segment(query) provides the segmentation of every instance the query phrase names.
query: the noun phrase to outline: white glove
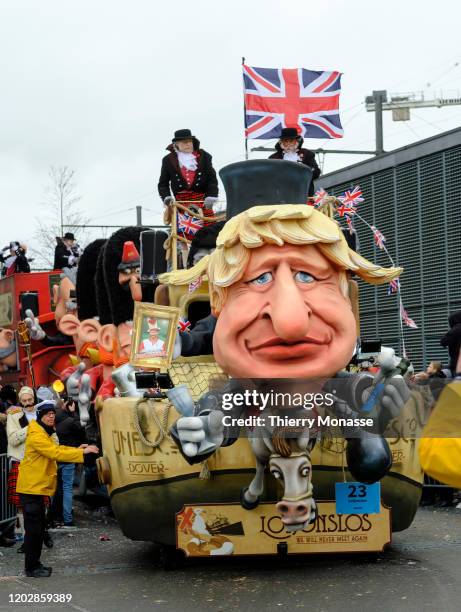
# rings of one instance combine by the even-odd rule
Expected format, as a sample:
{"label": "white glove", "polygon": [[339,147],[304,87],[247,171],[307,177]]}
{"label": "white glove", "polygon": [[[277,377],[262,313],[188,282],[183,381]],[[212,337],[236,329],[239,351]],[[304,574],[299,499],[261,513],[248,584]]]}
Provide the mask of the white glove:
{"label": "white glove", "polygon": [[128,362],[113,371],[111,377],[119,392],[121,397],[142,397],[144,392],[136,387],[135,372],[136,371]]}
{"label": "white glove", "polygon": [[33,312],[29,309],[25,310],[26,317],[25,322],[29,330],[31,338],[39,341],[43,339],[46,335],[45,331],[41,327],[38,318],[35,317]]}
{"label": "white glove", "polygon": [[222,422],[223,412],[212,410],[207,415],[191,417],[180,417],[176,423],[177,430],[184,454],[190,457],[195,457],[197,454],[214,450],[221,446],[224,437],[223,435],[224,427]]}
{"label": "white glove", "polygon": [[218,198],[217,197],[207,196],[204,200],[204,208],[207,208],[212,209],[214,205],[218,200]]}
{"label": "white glove", "polygon": [[79,401],[79,393],[81,382],[82,376],[86,366],[83,362],[78,364],[76,369],[69,377],[66,382],[66,389],[68,397],[72,399],[77,402]]}
{"label": "white glove", "polygon": [[82,374],[80,384],[78,395],[78,404],[79,410],[80,422],[83,427],[89,422],[90,418],[89,411],[91,399],[92,390],[90,384],[90,376],[87,374]]}
{"label": "white glove", "polygon": [[175,201],[175,198],[172,196],[168,196],[164,198],[163,202],[165,206],[169,206],[171,204]]}
{"label": "white glove", "polygon": [[77,260],[77,258],[75,256],[71,255],[68,258],[68,262],[69,266],[73,266]]}
{"label": "white glove", "polygon": [[182,340],[179,332],[177,330],[176,334],[173,351],[172,360],[176,359],[181,356],[182,346]]}

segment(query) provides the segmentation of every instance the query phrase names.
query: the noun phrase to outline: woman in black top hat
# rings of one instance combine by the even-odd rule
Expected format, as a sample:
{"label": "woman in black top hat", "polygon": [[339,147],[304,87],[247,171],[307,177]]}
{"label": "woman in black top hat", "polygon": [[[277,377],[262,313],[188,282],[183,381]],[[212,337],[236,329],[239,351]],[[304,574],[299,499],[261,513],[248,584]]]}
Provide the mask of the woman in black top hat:
{"label": "woman in black top hat", "polygon": [[275,146],[277,152],[270,156],[270,159],[282,159],[302,163],[312,169],[313,173],[312,180],[309,187],[308,195],[311,196],[314,194],[314,186],[313,181],[320,176],[321,171],[315,160],[315,154],[311,151],[302,147],[304,140],[298,133],[296,128],[289,127],[282,129],[281,135],[279,140]]}
{"label": "woman in black top hat", "polygon": [[[158,188],[160,196],[167,207],[175,200],[187,202],[186,208],[201,209],[205,216],[211,216],[213,212],[213,205],[217,201],[218,191],[218,184],[215,170],[212,165],[212,156],[200,147],[200,143],[188,128],[175,131],[173,141],[166,149],[170,152],[163,158]],[[171,215],[169,208],[165,212],[165,222],[169,223]]]}

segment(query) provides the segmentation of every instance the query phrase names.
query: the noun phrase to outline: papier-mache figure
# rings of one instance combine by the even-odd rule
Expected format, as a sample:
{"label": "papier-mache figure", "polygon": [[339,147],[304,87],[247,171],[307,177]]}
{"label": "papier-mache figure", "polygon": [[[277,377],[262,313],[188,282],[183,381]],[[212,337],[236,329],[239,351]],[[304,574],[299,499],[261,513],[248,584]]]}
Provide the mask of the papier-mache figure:
{"label": "papier-mache figure", "polygon": [[103,265],[105,290],[110,311],[111,322],[102,325],[98,336],[98,342],[101,352],[106,356],[112,355],[113,365],[115,369],[112,374],[113,379],[122,395],[139,395],[140,393],[136,388],[133,369],[129,364],[133,324],[134,301],[142,301],[142,288],[140,282],[140,261],[139,252],[141,227],[125,227],[116,232],[108,239],[104,248]]}
{"label": "papier-mache figure", "polygon": [[[170,223],[171,217],[171,210],[170,205],[173,201],[184,202],[187,208],[193,210],[201,210],[205,216],[211,216],[213,212],[213,206],[217,200],[218,194],[218,186],[216,174],[212,164],[212,156],[206,151],[200,148],[200,142],[189,129],[176,130],[171,144],[166,149],[170,152],[163,158],[158,187],[159,194],[166,207],[164,217],[165,223]],[[191,238],[191,234],[185,238]]]}
{"label": "papier-mache figure", "polygon": [[[333,377],[348,364],[356,348],[357,328],[348,292],[348,275],[352,272],[366,282],[374,284],[388,283],[401,274],[402,268],[383,268],[365,259],[349,247],[338,224],[319,211],[305,204],[312,172],[304,165],[285,161],[255,160],[228,165],[220,172],[227,194],[227,221],[217,239],[216,251],[204,258],[191,270],[172,272],[161,277],[162,282],[173,283],[187,275],[189,281],[206,274],[209,282],[212,313],[217,319],[213,337],[214,357],[223,370],[233,379],[255,379],[256,388],[268,381],[277,384],[275,379],[327,379]],[[230,444],[238,433],[224,429],[219,415],[220,405],[215,392],[209,392],[199,400],[194,416],[180,418],[171,431],[186,459],[192,463],[202,460],[219,446]],[[348,440],[347,457],[350,470],[361,482],[373,482],[385,475],[392,463],[389,447],[383,437],[353,428],[343,433]],[[244,492],[242,502],[245,507],[254,507],[262,490],[262,473],[258,462],[257,483]],[[301,432],[296,442],[297,451],[308,457],[311,446],[308,432]],[[339,397],[336,408],[338,416],[351,417],[355,412]],[[266,456],[287,445],[275,443],[272,436]],[[247,407],[234,408],[232,414],[248,414]],[[289,456],[293,449],[284,447],[276,456]],[[312,520],[312,506],[305,506],[306,516]]]}

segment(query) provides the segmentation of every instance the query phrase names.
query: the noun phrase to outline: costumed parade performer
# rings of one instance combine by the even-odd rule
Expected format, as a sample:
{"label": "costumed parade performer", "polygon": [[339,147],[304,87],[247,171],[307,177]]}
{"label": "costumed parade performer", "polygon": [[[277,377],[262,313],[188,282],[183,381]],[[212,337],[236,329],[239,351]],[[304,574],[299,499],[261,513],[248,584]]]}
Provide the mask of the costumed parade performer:
{"label": "costumed parade performer", "polygon": [[282,128],[280,139],[275,146],[276,152],[269,157],[269,159],[282,159],[288,161],[305,164],[312,172],[312,177],[310,181],[308,192],[308,196],[314,196],[314,181],[320,176],[321,172],[315,158],[315,154],[311,151],[302,147],[304,140],[298,133],[297,129],[293,127]]}
{"label": "costumed parade performer", "polygon": [[57,270],[65,268],[72,268],[77,266],[79,258],[82,252],[80,247],[76,241],[74,234],[68,231],[62,238],[57,237],[56,240],[57,244],[55,248],[54,261],[53,268]]}
{"label": "costumed parade performer", "polygon": [[[164,215],[164,222],[170,225],[172,212],[171,204],[175,201],[184,202],[184,207],[193,212],[199,212],[205,216],[213,216],[213,207],[218,198],[218,186],[216,174],[212,164],[212,156],[206,151],[200,148],[200,142],[188,128],[175,131],[172,143],[166,148],[170,153],[163,158],[158,187],[159,194],[165,206]],[[190,241],[196,230],[188,229],[188,222],[192,220],[187,212],[180,209],[177,214],[185,221],[181,236]],[[184,256],[184,262],[187,257],[187,244],[180,241],[180,249]]]}

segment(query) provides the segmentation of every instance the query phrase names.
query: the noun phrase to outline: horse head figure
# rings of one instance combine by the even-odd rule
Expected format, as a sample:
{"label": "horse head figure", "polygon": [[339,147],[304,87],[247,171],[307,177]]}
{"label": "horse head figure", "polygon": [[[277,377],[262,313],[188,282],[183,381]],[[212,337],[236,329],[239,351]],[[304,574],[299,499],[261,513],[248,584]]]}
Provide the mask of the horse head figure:
{"label": "horse head figure", "polygon": [[275,505],[288,532],[301,530],[316,519],[317,509],[313,496],[312,475],[312,468],[310,453],[315,443],[315,439],[309,439],[309,431],[303,431],[296,437],[286,437],[294,434],[286,428],[281,428],[274,431],[270,437],[256,438],[251,439],[251,444],[257,463],[255,476],[249,486],[241,492],[241,503],[244,508],[249,509],[255,508],[264,489],[264,469],[268,463],[271,474],[283,485],[283,492],[282,499]]}

